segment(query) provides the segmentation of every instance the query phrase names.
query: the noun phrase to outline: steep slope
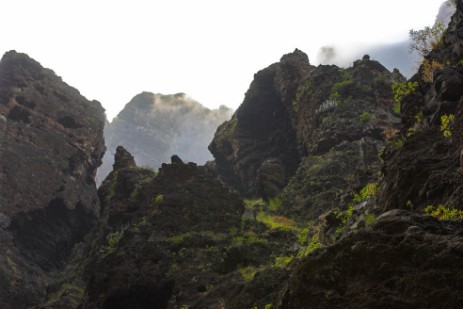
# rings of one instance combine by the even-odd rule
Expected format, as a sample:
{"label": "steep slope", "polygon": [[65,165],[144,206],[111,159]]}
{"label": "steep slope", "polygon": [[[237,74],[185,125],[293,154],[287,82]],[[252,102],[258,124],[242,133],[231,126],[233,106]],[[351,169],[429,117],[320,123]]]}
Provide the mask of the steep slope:
{"label": "steep slope", "polygon": [[463,302],[462,291],[463,272],[460,266],[463,253],[462,227],[460,222],[440,222],[436,219],[399,210],[394,210],[382,215],[371,227],[352,234],[332,246],[321,249],[308,256],[297,265],[289,282],[283,290],[275,307],[280,309],[299,308],[460,308]]}
{"label": "steep slope", "polygon": [[208,144],[212,138],[215,131],[220,124],[230,118],[232,111],[223,105],[218,110],[210,110],[183,94],[165,95],[143,92],[132,99],[111,123],[105,127],[105,139],[108,150],[103,160],[103,164],[98,171],[98,178],[101,182],[111,170],[116,147],[122,145],[133,153],[137,164],[156,168],[160,167],[162,163],[167,161],[171,155],[176,154],[189,161],[203,164],[212,158],[207,149]]}
{"label": "steep slope", "polygon": [[310,66],[306,55],[297,49],[294,53],[283,56],[280,62],[272,65],[256,74],[243,102],[230,121],[219,127],[209,147],[214,156],[217,170],[222,179],[248,197],[260,196],[266,199],[283,194],[287,212],[302,219],[314,219],[324,211],[337,207],[345,207],[356,191],[374,178],[379,168],[378,153],[383,144],[383,132],[399,125],[399,117],[393,113],[393,100],[390,88],[393,82],[405,80],[398,71],[390,72],[379,63],[366,56],[361,60],[355,61],[352,68],[344,69],[333,66]]}
{"label": "steep slope", "polygon": [[[461,171],[463,142],[462,138],[463,112],[463,103],[462,99],[463,91],[463,51],[462,42],[463,20],[461,8],[461,2],[453,17],[445,36],[439,45],[426,57],[417,74],[410,79],[410,83],[416,83],[416,90],[409,95],[402,98],[401,104],[402,132],[401,136],[397,136],[395,140],[400,140],[404,147],[394,147],[390,144],[383,154],[384,163],[382,169],[385,180],[381,186],[379,204],[386,210],[396,208],[406,208],[420,211],[430,204],[436,205],[443,204],[449,207],[462,208],[463,184]],[[446,125],[442,121],[449,117],[456,117]]]}
{"label": "steep slope", "polygon": [[77,90],[70,87],[50,70],[44,68],[26,55],[10,51],[4,55],[0,63],[0,248],[3,253],[0,257],[2,266],[0,270],[0,308],[25,308],[35,304],[45,293],[45,284],[49,281],[49,276],[62,268],[76,243],[83,240],[84,236],[95,224],[99,209],[94,177],[105,150],[103,138],[104,110],[98,102],[86,100]]}
{"label": "steep slope", "polygon": [[202,297],[229,272],[224,261],[225,250],[232,240],[229,231],[240,227],[243,208],[241,200],[226,187],[215,179],[214,173],[193,163],[183,163],[179,157],[173,156],[171,164],[163,164],[158,174],[149,169],[136,167],[133,157],[121,146],[116,151],[114,169],[98,190],[102,204],[102,216],[97,228],[92,234],[80,258],[83,265],[81,275],[86,283],[83,308],[179,308],[183,305],[190,305]]}
{"label": "steep slope", "polygon": [[294,173],[300,160],[298,149],[293,112],[291,104],[295,98],[297,89],[303,79],[311,69],[307,55],[297,49],[292,53],[283,56],[280,61],[256,73],[243,102],[230,120],[219,127],[209,148],[214,157],[217,170],[225,182],[231,185],[247,196],[253,196],[258,194],[273,196],[285,186],[288,177]]}
{"label": "steep slope", "polygon": [[[352,231],[332,245],[308,255],[296,265],[291,276],[276,303],[277,308],[330,308],[334,307],[357,308],[460,308],[463,304],[461,283],[463,272],[459,266],[462,255],[461,205],[463,184],[461,167],[462,159],[463,64],[461,60],[463,55],[463,3],[458,0],[457,9],[442,40],[436,41],[434,48],[425,58],[417,74],[408,82],[403,84],[407,91],[398,96],[401,104],[401,130],[391,135],[381,155],[383,161],[378,192],[357,200],[351,212],[335,216]],[[363,208],[383,212],[389,210],[368,227],[364,228],[355,221],[356,212],[361,212]]]}

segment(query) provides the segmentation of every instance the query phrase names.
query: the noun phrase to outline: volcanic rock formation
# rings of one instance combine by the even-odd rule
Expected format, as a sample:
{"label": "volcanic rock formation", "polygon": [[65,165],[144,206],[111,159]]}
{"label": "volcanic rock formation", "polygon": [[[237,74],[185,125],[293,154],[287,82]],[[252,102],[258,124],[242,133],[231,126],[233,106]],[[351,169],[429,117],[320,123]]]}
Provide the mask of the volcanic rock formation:
{"label": "volcanic rock formation", "polygon": [[163,162],[168,161],[171,155],[177,154],[186,160],[201,164],[213,158],[207,149],[207,145],[211,140],[215,131],[219,125],[230,118],[232,110],[224,106],[214,110],[210,110],[183,94],[165,95],[144,92],[135,96],[125,107],[111,123],[107,123],[105,130],[105,139],[108,150],[103,160],[103,164],[98,171],[98,180],[102,182],[111,170],[116,147],[121,144],[133,154],[137,163],[141,166],[149,166],[155,168],[159,168]]}
{"label": "volcanic rock formation", "polygon": [[75,89],[66,84],[50,70],[46,69],[26,55],[10,51],[4,55],[0,63],[0,248],[3,253],[0,257],[2,266],[0,270],[0,308],[24,308],[37,304],[38,299],[45,294],[45,286],[49,280],[49,275],[63,268],[75,244],[83,240],[84,235],[94,226],[99,210],[99,205],[94,178],[105,149],[103,138],[104,111],[99,102],[87,100]]}

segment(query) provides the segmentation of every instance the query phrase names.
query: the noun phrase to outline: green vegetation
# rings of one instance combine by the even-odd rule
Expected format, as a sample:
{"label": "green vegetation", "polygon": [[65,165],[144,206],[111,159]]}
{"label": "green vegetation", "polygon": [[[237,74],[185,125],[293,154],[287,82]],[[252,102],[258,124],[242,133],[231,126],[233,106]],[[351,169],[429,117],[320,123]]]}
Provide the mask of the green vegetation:
{"label": "green vegetation", "polygon": [[303,257],[309,254],[317,249],[321,247],[321,243],[319,240],[319,236],[318,234],[314,234],[312,237],[310,242],[307,247],[303,250],[299,252],[299,257]]}
{"label": "green vegetation", "polygon": [[157,195],[154,199],[154,203],[157,204],[159,204],[163,202],[164,200],[164,195]]}
{"label": "green vegetation", "polygon": [[267,243],[267,240],[263,238],[259,238],[259,236],[255,234],[255,233],[251,231],[252,232],[248,232],[243,236],[237,236],[233,238],[233,243],[236,244],[247,245],[251,245],[259,243]]}
{"label": "green vegetation", "polygon": [[273,197],[275,198],[269,199],[268,206],[269,210],[274,212],[278,210],[281,206],[282,205],[282,201],[280,197],[277,196]]}
{"label": "green vegetation", "polygon": [[360,116],[359,117],[359,118],[362,123],[366,123],[370,121],[372,118],[371,114],[369,112],[363,111],[365,112],[362,112]]}
{"label": "green vegetation", "polygon": [[304,245],[308,243],[308,238],[309,228],[305,228],[303,229],[302,229],[298,236],[298,243],[302,245]]}
{"label": "green vegetation", "polygon": [[292,220],[286,217],[266,214],[264,211],[260,211],[257,215],[257,221],[262,223],[266,225],[268,228],[273,229],[277,229],[287,231],[296,230],[296,223]]}
{"label": "green vegetation", "polygon": [[188,233],[185,233],[173,236],[165,239],[167,242],[178,245],[182,244],[185,240],[186,239],[191,237],[192,235],[192,233],[190,232],[186,232]]}
{"label": "green vegetation", "polygon": [[256,267],[252,266],[249,266],[245,267],[239,267],[239,269],[238,269],[244,281],[248,282],[254,279],[255,273],[256,273],[258,269]]}
{"label": "green vegetation", "polygon": [[425,213],[430,216],[432,216],[440,220],[463,220],[463,210],[457,209],[452,209],[445,207],[443,204],[439,204],[437,208],[432,205],[428,205],[425,209]]}
{"label": "green vegetation", "polygon": [[422,64],[422,79],[424,82],[431,83],[434,79],[434,71],[438,69],[443,69],[444,65],[436,60],[432,60],[431,62],[427,59],[425,59]]}
{"label": "green vegetation", "polygon": [[350,98],[349,97],[345,97],[348,90],[352,85],[353,82],[347,74],[343,75],[343,80],[337,83],[333,84],[330,95],[329,100],[336,102],[337,102],[338,105],[344,103],[344,104],[348,102]]}
{"label": "green vegetation", "polygon": [[444,137],[446,138],[450,138],[452,135],[452,127],[454,122],[455,116],[452,114],[448,115],[446,114],[441,116],[441,124],[440,129],[443,134]]}
{"label": "green vegetation", "polygon": [[365,225],[367,226],[371,224],[376,220],[376,216],[373,214],[367,213],[365,219]]}
{"label": "green vegetation", "polygon": [[362,188],[359,194],[355,194],[353,200],[353,202],[360,202],[365,201],[371,198],[375,197],[378,191],[378,183],[369,183],[363,188]]}
{"label": "green vegetation", "polygon": [[400,105],[404,98],[415,93],[418,86],[418,82],[412,82],[408,81],[407,83],[394,82],[391,86],[393,92],[393,96],[395,101],[393,108],[393,110],[396,114],[400,114]]}
{"label": "green vegetation", "polygon": [[286,268],[294,258],[294,256],[290,255],[292,256],[285,256],[277,257],[275,260],[275,267],[282,268]]}
{"label": "green vegetation", "polygon": [[108,245],[108,251],[113,252],[115,249],[117,245],[123,237],[125,232],[129,227],[129,226],[128,222],[126,225],[122,226],[117,230],[113,231],[112,229],[107,235],[106,238]]}
{"label": "green vegetation", "polygon": [[417,51],[419,55],[424,58],[429,55],[432,49],[441,47],[444,43],[443,39],[446,32],[443,23],[437,23],[432,27],[428,26],[421,30],[410,30],[409,34],[411,41],[410,48],[409,46],[410,51]]}

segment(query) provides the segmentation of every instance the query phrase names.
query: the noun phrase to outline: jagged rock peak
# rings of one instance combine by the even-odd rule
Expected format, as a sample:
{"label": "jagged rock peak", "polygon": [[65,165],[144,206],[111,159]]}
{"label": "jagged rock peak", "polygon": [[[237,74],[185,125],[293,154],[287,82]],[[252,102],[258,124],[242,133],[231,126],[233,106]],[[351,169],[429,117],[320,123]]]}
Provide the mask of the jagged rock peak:
{"label": "jagged rock peak", "polygon": [[114,162],[113,167],[115,171],[120,169],[127,168],[135,168],[136,164],[133,156],[122,146],[118,146],[116,149],[115,160],[115,164]]}
{"label": "jagged rock peak", "polygon": [[5,257],[14,268],[0,268],[0,308],[27,308],[37,304],[43,296],[51,275],[61,270],[68,259],[76,243],[80,243],[95,223],[100,208],[95,185],[95,174],[105,150],[103,131],[105,117],[104,111],[99,102],[89,101],[76,90],[65,83],[52,70],[45,68],[26,54],[9,51],[1,58],[0,67],[0,251],[6,253],[0,260],[3,265]]}
{"label": "jagged rock peak", "polygon": [[291,53],[286,54],[281,57],[280,62],[284,63],[285,62],[291,62],[298,63],[306,65],[308,65],[310,64],[309,59],[307,54],[297,48]]}
{"label": "jagged rock peak", "polygon": [[171,157],[171,163],[174,164],[184,164],[184,163],[178,155],[174,155],[172,156]]}

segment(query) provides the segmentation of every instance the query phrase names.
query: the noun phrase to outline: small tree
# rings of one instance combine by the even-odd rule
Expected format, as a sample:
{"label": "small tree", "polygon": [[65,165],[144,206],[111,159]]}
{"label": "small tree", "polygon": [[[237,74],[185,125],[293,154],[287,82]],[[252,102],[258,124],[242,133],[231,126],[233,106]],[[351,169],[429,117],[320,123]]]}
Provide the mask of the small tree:
{"label": "small tree", "polygon": [[443,42],[444,35],[446,31],[442,23],[437,23],[432,27],[426,27],[421,30],[415,30],[411,29],[409,33],[412,42],[411,43],[409,48],[410,52],[417,51],[420,56],[424,57],[428,56],[432,49],[441,46]]}

